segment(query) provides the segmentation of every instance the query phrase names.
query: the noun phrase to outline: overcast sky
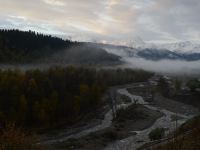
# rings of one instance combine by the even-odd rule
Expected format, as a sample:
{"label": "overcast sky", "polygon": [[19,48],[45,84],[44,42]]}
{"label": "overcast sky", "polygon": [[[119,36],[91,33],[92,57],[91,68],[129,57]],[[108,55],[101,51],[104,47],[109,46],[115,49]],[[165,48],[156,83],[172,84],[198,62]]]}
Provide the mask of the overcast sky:
{"label": "overcast sky", "polygon": [[106,41],[110,42],[123,41],[129,41],[137,37],[141,37],[145,42],[168,42],[192,40],[193,41],[200,41],[200,0],[0,0],[0,28],[15,28],[23,30],[33,30],[49,34],[54,34],[66,38],[72,37],[73,40],[90,41]]}

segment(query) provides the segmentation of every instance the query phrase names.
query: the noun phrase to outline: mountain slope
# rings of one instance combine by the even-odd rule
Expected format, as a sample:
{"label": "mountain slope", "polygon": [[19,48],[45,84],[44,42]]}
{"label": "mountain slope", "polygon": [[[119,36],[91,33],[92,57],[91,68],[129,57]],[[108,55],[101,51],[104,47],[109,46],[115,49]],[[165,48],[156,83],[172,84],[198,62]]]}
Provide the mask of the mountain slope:
{"label": "mountain slope", "polygon": [[50,36],[48,35],[39,34],[31,31],[25,32],[26,31],[12,30],[0,30],[0,63],[27,63],[36,61],[36,60],[52,54],[56,52],[57,51],[64,49],[73,45],[74,43],[70,41],[65,41],[59,38]]}
{"label": "mountain slope", "polygon": [[63,63],[72,64],[93,64],[106,65],[110,64],[115,65],[113,64],[118,64],[122,63],[120,60],[121,57],[113,54],[109,53],[103,49],[99,47],[96,47],[90,44],[86,43],[80,43],[82,44],[72,46],[68,49],[59,52],[49,58],[45,59],[45,62]]}
{"label": "mountain slope", "polygon": [[95,47],[88,43],[74,42],[68,40],[64,40],[59,38],[41,34],[30,31],[8,30],[0,30],[0,64],[15,64],[38,63],[71,63],[69,64],[76,63],[95,64],[114,63],[112,64],[120,63],[120,57],[113,54],[107,52],[101,48]]}

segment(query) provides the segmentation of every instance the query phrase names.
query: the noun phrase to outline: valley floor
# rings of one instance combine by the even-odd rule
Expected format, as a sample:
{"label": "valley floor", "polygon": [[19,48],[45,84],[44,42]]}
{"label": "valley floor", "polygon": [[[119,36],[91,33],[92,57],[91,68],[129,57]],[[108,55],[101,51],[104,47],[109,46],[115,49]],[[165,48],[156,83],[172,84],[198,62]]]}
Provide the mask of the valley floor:
{"label": "valley floor", "polygon": [[[129,149],[133,150],[138,148],[144,144],[149,142],[148,134],[154,129],[160,127],[165,128],[167,134],[175,130],[176,119],[179,126],[189,119],[198,114],[199,112],[197,109],[191,106],[165,98],[156,93],[154,100],[151,100],[149,93],[144,92],[143,88],[151,88],[145,83],[136,83],[138,84],[124,85],[126,86],[115,87],[119,95],[123,100],[122,95],[129,99],[129,103],[122,101],[124,100],[119,101],[117,107],[120,108],[124,108],[123,116],[117,120],[113,119],[111,110],[100,113],[106,116],[104,118],[99,124],[94,124],[94,122],[92,126],[87,126],[84,128],[81,127],[80,129],[73,133],[73,129],[71,130],[59,131],[59,134],[55,135],[48,135],[40,141],[41,144],[45,144],[51,149],[60,149],[97,150],[105,149],[108,150],[118,150]],[[137,99],[137,106],[134,104]]]}

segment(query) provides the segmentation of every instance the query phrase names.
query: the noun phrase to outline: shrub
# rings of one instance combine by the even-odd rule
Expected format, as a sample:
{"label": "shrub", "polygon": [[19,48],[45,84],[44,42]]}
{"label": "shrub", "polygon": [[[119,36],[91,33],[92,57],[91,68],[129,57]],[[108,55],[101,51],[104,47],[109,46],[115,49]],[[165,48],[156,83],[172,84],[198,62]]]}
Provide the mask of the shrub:
{"label": "shrub", "polygon": [[165,132],[164,128],[157,128],[153,130],[149,133],[149,136],[150,140],[158,140],[164,137],[165,133]]}

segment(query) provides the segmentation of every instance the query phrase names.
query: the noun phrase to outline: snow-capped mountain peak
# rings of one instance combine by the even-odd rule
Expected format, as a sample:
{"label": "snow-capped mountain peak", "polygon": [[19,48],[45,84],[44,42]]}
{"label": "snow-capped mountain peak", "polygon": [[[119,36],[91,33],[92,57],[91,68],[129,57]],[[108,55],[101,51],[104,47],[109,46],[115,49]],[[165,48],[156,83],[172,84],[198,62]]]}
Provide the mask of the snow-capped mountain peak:
{"label": "snow-capped mountain peak", "polygon": [[156,49],[165,49],[176,52],[183,53],[199,53],[200,51],[200,44],[188,41],[186,41],[182,42],[171,43],[156,45]]}

